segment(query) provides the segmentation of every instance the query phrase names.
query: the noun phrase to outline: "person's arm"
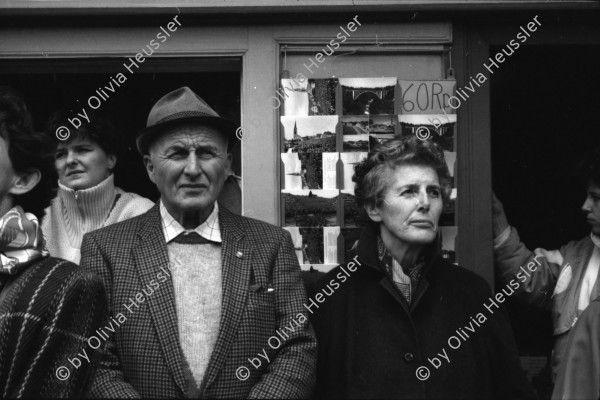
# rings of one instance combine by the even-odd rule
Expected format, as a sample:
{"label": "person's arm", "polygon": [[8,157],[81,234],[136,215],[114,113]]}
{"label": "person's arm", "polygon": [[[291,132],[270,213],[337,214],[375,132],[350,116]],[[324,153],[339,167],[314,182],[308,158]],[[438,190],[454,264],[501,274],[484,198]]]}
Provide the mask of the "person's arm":
{"label": "person's arm", "polygon": [[593,301],[582,314],[570,334],[564,357],[560,365],[552,397],[553,400],[570,399],[600,399],[600,301]]}
{"label": "person's arm", "polygon": [[[307,398],[311,395],[315,382],[317,350],[316,338],[307,318],[293,333],[291,333],[279,350],[275,358],[269,365],[266,372],[258,383],[251,390],[248,398]],[[303,305],[307,300],[306,294],[300,274],[300,268],[293,247],[290,234],[284,230],[279,250],[273,268],[273,285],[276,297],[276,305],[277,327],[287,326],[291,319],[297,319],[299,313],[307,314]]]}
{"label": "person's arm", "polygon": [[[139,393],[134,389],[132,385],[126,382],[123,375],[116,345],[114,335],[110,335],[101,349],[101,358],[100,365],[93,381],[89,396],[93,398],[140,398]],[[86,234],[83,239],[82,250],[81,267],[86,270],[97,274],[102,280],[106,289],[107,295],[109,300],[108,315],[112,315],[112,278],[108,262],[104,257],[98,245],[90,234]]]}
{"label": "person's arm", "polygon": [[508,285],[513,281],[513,286],[517,286],[515,297],[524,302],[548,309],[551,305],[551,298],[562,264],[562,256],[560,250],[548,251],[536,248],[535,252],[530,251],[520,239],[516,229],[508,224],[501,202],[493,194],[493,222],[494,244],[494,258],[497,275],[502,285]]}

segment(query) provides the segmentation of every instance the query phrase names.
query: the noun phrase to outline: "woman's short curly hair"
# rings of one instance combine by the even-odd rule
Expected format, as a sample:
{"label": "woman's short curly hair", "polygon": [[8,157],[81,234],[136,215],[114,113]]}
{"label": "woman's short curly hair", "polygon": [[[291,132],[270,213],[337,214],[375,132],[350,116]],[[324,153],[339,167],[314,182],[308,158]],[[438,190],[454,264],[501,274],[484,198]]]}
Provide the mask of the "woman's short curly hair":
{"label": "woman's short curly hair", "polygon": [[356,202],[359,207],[370,206],[381,207],[388,188],[392,185],[392,172],[398,167],[406,165],[430,167],[436,171],[442,191],[442,197],[444,202],[448,201],[451,190],[451,177],[447,166],[442,148],[433,142],[421,140],[414,136],[392,139],[378,145],[372,150],[364,160],[356,165],[353,180],[356,184],[355,189]]}
{"label": "woman's short curly hair", "polygon": [[8,154],[14,170],[18,172],[27,172],[37,168],[41,174],[41,181],[31,190],[25,194],[15,196],[15,203],[20,206],[27,212],[33,213],[39,218],[43,217],[45,208],[49,206],[51,201],[56,196],[58,177],[54,161],[54,147],[52,141],[43,133],[34,131],[31,115],[21,95],[11,88],[7,87],[0,87],[0,135],[6,140],[8,147]]}
{"label": "woman's short curly hair", "polygon": [[[80,119],[80,126],[74,129],[67,119],[77,117],[73,113],[63,109],[55,112],[51,115],[46,125],[47,134],[53,137],[56,145],[60,143],[68,143],[77,138],[87,139],[98,144],[99,146],[106,154],[118,156],[118,133],[113,123],[102,115],[94,112],[88,111],[86,115],[90,122],[80,116],[76,118]],[[58,138],[56,132],[61,126],[65,126],[69,128],[69,136],[64,140]]]}

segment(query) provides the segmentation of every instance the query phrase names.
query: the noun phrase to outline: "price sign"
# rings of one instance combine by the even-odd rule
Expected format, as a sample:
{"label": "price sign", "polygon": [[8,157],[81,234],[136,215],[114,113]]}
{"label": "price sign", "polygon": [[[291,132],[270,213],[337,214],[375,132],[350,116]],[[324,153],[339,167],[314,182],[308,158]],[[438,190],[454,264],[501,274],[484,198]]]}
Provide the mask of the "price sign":
{"label": "price sign", "polygon": [[450,114],[456,112],[453,108],[449,106],[448,101],[451,96],[453,96],[456,84],[456,80],[428,80],[416,81],[398,80],[401,92],[400,114],[437,114],[446,113]]}

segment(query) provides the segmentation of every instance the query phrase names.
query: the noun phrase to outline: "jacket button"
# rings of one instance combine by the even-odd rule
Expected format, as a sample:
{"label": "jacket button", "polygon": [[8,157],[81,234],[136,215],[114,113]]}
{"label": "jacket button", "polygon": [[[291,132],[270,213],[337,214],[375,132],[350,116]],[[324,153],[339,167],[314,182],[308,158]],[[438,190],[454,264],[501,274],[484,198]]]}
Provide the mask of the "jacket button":
{"label": "jacket button", "polygon": [[413,361],[414,359],[414,355],[411,353],[406,353],[404,356],[405,361],[409,363]]}

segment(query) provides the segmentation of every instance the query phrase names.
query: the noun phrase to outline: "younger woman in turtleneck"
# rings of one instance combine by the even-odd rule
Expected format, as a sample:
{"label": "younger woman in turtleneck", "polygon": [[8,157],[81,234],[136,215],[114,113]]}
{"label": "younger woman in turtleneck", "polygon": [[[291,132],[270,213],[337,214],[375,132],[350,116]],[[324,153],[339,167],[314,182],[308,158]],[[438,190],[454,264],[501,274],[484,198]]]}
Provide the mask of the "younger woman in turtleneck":
{"label": "younger woman in turtleneck", "polygon": [[[46,215],[42,223],[42,229],[46,238],[48,251],[55,257],[60,257],[78,264],[80,260],[80,248],[84,234],[89,232],[144,213],[154,205],[151,201],[136,194],[126,192],[115,186],[113,173],[117,160],[113,126],[109,121],[94,115],[90,115],[90,122],[83,120],[80,128],[70,134],[66,140],[58,140],[55,162],[59,177],[59,188],[57,196],[46,210]],[[50,133],[54,133],[57,126],[64,125],[67,115],[56,114],[49,125]]]}

